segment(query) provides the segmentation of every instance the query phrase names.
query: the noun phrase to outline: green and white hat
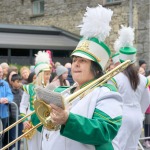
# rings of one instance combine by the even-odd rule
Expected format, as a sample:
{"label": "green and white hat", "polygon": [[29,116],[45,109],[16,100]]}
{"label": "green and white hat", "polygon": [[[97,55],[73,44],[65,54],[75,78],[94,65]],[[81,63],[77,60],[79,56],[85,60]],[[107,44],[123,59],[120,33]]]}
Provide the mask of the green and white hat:
{"label": "green and white hat", "polygon": [[38,53],[34,56],[36,56],[35,61],[35,65],[34,69],[37,76],[38,76],[39,73],[43,71],[49,71],[50,69],[50,59],[48,53],[47,53],[44,51],[38,51]]}
{"label": "green and white hat", "polygon": [[120,62],[123,62],[127,60],[132,60],[130,61],[134,63],[136,60],[136,56],[137,50],[133,47],[123,47],[121,48],[120,49],[120,54],[119,59],[120,57]]}
{"label": "green and white hat", "polygon": [[99,42],[97,38],[93,38],[85,40],[82,39],[79,43],[76,48],[71,55],[78,56],[91,60],[97,63],[101,66],[102,69],[104,69],[110,57],[111,53],[110,49],[108,47],[105,43],[101,42]]}
{"label": "green and white hat", "polygon": [[95,8],[91,8],[87,7],[86,12],[84,15],[83,20],[83,24],[79,25],[79,26],[81,29],[80,34],[82,37],[76,48],[72,53],[71,56],[77,56],[85,58],[93,61],[99,64],[103,70],[104,70],[109,59],[111,54],[111,52],[107,45],[104,42],[105,38],[108,36],[111,29],[111,28],[109,25],[113,12],[109,9],[105,8],[100,5],[99,5]]}
{"label": "green and white hat", "polygon": [[131,60],[132,64],[133,63],[136,61],[136,55],[137,51],[135,47],[133,47],[134,35],[134,29],[130,27],[128,27],[122,26],[122,27],[119,32],[119,36],[118,40],[119,48],[120,46],[119,51],[120,55],[119,56],[120,62],[123,62],[127,60]]}

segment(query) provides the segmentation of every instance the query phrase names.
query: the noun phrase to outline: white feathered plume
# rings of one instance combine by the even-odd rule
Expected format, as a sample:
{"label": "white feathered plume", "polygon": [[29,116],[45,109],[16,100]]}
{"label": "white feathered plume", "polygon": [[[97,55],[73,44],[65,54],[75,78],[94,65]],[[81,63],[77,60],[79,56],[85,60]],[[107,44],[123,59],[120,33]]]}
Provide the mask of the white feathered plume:
{"label": "white feathered plume", "polygon": [[108,35],[109,37],[109,33],[111,29],[111,28],[109,24],[111,20],[112,14],[113,16],[113,11],[109,9],[105,8],[100,5],[99,5],[95,8],[91,8],[87,7],[86,11],[83,18],[83,22],[82,24],[77,27],[79,27],[81,28],[80,33],[80,35],[87,39],[88,38],[94,37],[98,38],[98,40],[103,42]]}
{"label": "white feathered plume", "polygon": [[35,60],[35,64],[37,64],[43,62],[49,64],[50,64],[50,59],[48,53],[47,53],[44,51],[38,51],[38,53],[34,55],[36,56]]}
{"label": "white feathered plume", "polygon": [[120,48],[123,47],[129,47],[133,46],[134,36],[134,29],[130,27],[126,27],[122,25],[121,27],[123,27],[119,30],[118,34],[119,32],[118,44]]}
{"label": "white feathered plume", "polygon": [[115,52],[119,52],[120,47],[121,48],[119,40],[117,39],[114,44],[114,50]]}

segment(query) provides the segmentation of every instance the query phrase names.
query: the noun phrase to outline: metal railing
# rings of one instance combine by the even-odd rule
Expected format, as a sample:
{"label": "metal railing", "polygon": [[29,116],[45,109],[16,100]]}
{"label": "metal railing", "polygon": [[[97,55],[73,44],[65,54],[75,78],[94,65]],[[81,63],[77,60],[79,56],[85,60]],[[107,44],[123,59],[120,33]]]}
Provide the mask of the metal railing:
{"label": "metal railing", "polygon": [[[16,103],[14,102],[10,102],[12,103],[9,103],[10,114],[8,120],[8,126],[10,126],[13,122],[14,121],[17,122],[15,121],[19,120],[19,109]],[[19,134],[19,124],[18,124],[14,127],[12,128],[15,128],[15,135],[12,136],[15,136],[15,140],[18,136]],[[25,143],[26,143],[26,139],[23,139],[23,145],[24,143],[23,148],[25,150],[27,150],[27,147]],[[0,120],[0,131],[1,131],[5,130],[3,129],[3,125],[1,119]],[[13,146],[13,150],[18,150],[18,142],[16,142],[14,148]],[[9,144],[10,140],[10,129],[7,134],[8,134],[8,138],[7,141]],[[0,138],[1,138],[0,140],[0,144],[2,144],[3,133]],[[20,150],[21,150],[21,147],[22,141],[20,141]],[[10,121],[10,117],[13,121],[11,122]],[[0,149],[2,146],[3,145],[0,145]],[[11,111],[13,110],[14,112],[12,113]],[[9,150],[9,148],[7,149]]]}

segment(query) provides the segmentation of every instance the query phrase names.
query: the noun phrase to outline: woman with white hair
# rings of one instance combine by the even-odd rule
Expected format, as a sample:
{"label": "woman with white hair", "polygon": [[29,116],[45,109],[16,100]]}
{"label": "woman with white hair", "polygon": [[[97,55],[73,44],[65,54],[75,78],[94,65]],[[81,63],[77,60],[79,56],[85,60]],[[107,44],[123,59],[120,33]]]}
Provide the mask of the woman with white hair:
{"label": "woman with white hair", "polygon": [[6,80],[8,72],[9,66],[6,62],[4,62],[0,64],[3,70],[3,79]]}

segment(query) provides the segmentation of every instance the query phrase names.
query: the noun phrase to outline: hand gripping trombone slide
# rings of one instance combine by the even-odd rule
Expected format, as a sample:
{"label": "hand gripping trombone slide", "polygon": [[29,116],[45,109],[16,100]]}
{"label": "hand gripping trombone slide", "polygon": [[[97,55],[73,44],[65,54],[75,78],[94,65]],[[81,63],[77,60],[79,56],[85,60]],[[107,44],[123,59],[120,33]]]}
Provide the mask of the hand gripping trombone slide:
{"label": "hand gripping trombone slide", "polygon": [[75,99],[75,98],[88,91],[90,92],[97,87],[101,86],[106,82],[112,78],[114,76],[121,72],[128,67],[131,63],[131,61],[129,60],[127,60],[116,67],[112,70],[108,72],[99,78],[95,80],[91,83],[79,90],[69,96],[65,98],[59,93],[54,92],[47,89],[38,87],[36,90],[36,92],[37,100],[34,101],[34,105],[35,111],[32,112],[26,116],[16,122],[2,131],[1,130],[0,135],[6,132],[16,125],[17,124],[21,122],[28,117],[36,113],[36,114],[41,122],[29,130],[1,149],[1,150],[5,150],[6,149],[22,138],[26,135],[31,132],[37,128],[42,125],[49,130],[57,130],[59,129],[59,125],[57,125],[53,124],[53,123],[50,116],[51,110],[51,108],[49,104],[52,103],[64,109],[65,109],[65,104],[69,103]]}

